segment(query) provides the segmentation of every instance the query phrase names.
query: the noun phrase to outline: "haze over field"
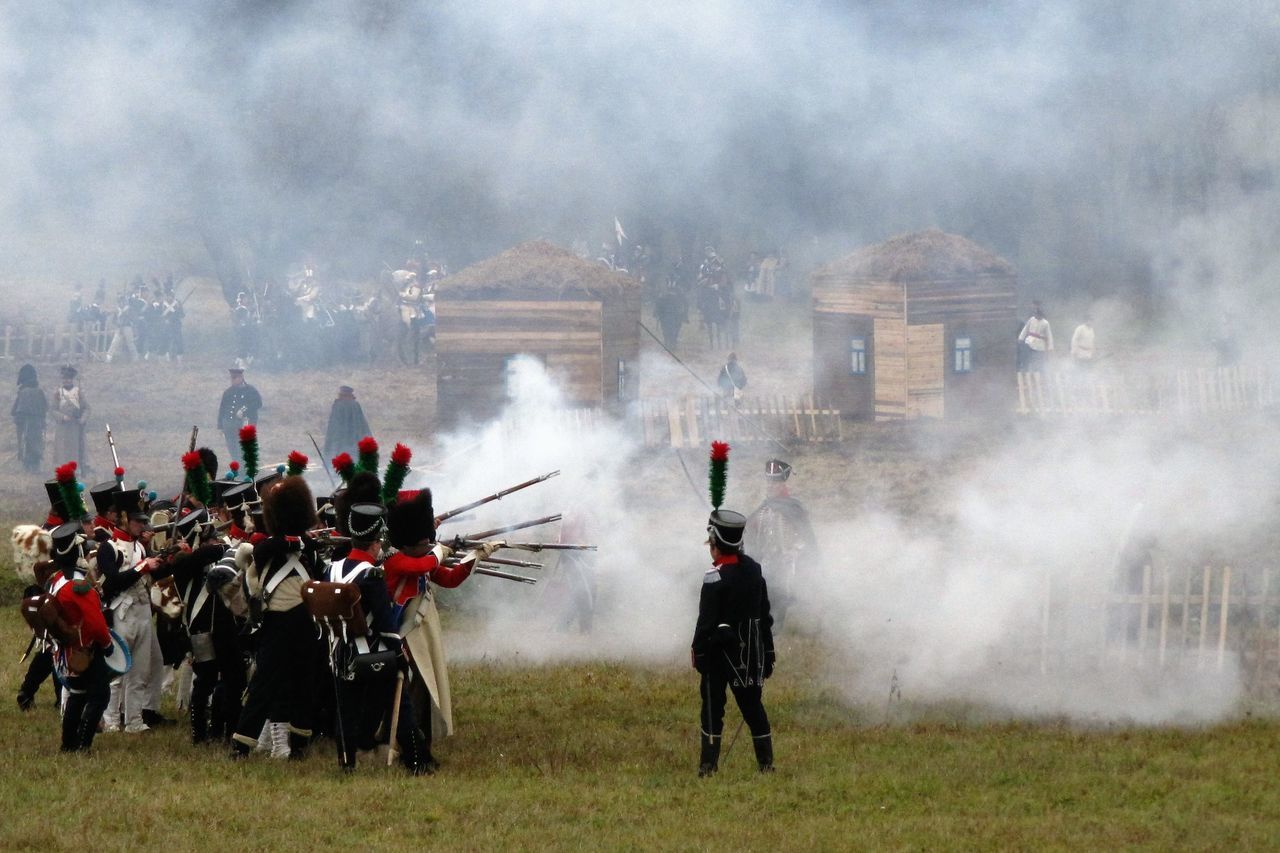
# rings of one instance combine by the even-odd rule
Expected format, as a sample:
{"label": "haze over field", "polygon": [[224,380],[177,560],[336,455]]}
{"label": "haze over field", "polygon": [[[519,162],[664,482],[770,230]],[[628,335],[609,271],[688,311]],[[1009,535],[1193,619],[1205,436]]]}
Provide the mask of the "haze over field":
{"label": "haze over field", "polygon": [[[96,4],[14,4],[0,20],[0,281],[11,310],[47,294],[24,281],[121,281],[141,271],[214,272],[207,249],[228,246],[250,274],[277,276],[302,257],[316,260],[324,275],[369,279],[419,239],[456,268],[533,237],[598,246],[619,216],[631,239],[654,244],[661,268],[713,241],[737,271],[749,250],[785,249],[797,272],[893,234],[937,226],[986,244],[1020,268],[1024,299],[1045,298],[1054,323],[1093,307],[1104,343],[1152,348],[1173,368],[1228,330],[1253,362],[1274,356],[1280,231],[1280,10],[1263,0],[991,2],[521,2],[247,2],[172,6],[113,0]],[[1141,424],[1018,440],[992,451],[934,502],[954,509],[936,530],[875,504],[814,501],[826,554],[797,610],[832,650],[831,683],[852,699],[881,702],[895,671],[911,697],[973,699],[1018,714],[1065,714],[1085,720],[1199,721],[1233,713],[1242,692],[1238,673],[1185,672],[1151,684],[1110,663],[1044,678],[1008,664],[1033,635],[1044,587],[1106,588],[1138,516],[1177,554],[1211,546],[1222,534],[1261,529],[1274,513],[1280,441],[1273,424],[1261,420],[1223,444],[1175,427]],[[556,467],[565,474],[516,503],[522,517],[561,511],[589,514],[591,537],[612,549],[599,563],[604,620],[598,637],[519,636],[524,589],[482,581],[516,605],[461,654],[544,660],[602,654],[629,660],[678,660],[687,644],[700,569],[702,518],[687,496],[637,489],[633,441],[612,425],[579,437],[560,428],[557,393],[536,367],[524,366],[514,406],[519,431],[492,424],[433,439],[444,493],[461,501]],[[1084,617],[1070,635],[1053,637],[1053,653],[1086,661],[1103,627]],[[748,512],[758,498],[743,470],[735,499]],[[678,371],[647,352],[642,369]],[[811,377],[812,364],[795,362],[793,376]]]}

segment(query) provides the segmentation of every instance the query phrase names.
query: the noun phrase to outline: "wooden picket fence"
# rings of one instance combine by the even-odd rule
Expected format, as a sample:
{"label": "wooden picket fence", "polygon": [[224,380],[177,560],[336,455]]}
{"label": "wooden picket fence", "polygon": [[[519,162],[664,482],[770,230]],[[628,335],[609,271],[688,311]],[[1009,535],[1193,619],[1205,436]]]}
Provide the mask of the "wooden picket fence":
{"label": "wooden picket fence", "polygon": [[1019,414],[1043,416],[1105,415],[1173,415],[1182,416],[1264,409],[1274,404],[1275,398],[1271,375],[1261,364],[1216,368],[1206,367],[1174,371],[1146,373],[1072,370],[1017,373]]}
{"label": "wooden picket fence", "polygon": [[35,362],[90,360],[100,360],[108,350],[115,333],[113,326],[109,325],[100,328],[89,324],[10,324],[0,327],[0,359],[18,362],[28,361]]}
{"label": "wooden picket fence", "polygon": [[713,396],[688,396],[674,399],[661,398],[640,400],[640,407],[644,446],[699,447],[714,438],[738,443],[766,441],[838,442],[843,440],[841,411],[812,397],[756,396],[729,401]]}
{"label": "wooden picket fence", "polygon": [[1154,566],[1149,563],[1141,567],[1139,588],[1137,576],[1130,590],[1110,591],[1097,600],[1055,587],[1045,579],[1040,614],[1040,671],[1056,668],[1055,655],[1063,654],[1058,638],[1079,622],[1080,606],[1106,608],[1098,648],[1104,657],[1160,668],[1176,665],[1221,671],[1232,657],[1248,681],[1258,687],[1280,687],[1280,574],[1270,567],[1248,570],[1228,565]]}

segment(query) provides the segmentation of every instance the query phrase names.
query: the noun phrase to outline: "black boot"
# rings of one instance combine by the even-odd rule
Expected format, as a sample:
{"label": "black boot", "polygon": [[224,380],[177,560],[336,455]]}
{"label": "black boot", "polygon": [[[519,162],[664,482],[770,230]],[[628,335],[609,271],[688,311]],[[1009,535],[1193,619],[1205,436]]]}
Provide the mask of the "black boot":
{"label": "black boot", "polygon": [[772,742],[771,735],[767,735],[757,738],[753,738],[753,744],[758,764],[758,768],[761,773],[770,773],[774,772]]}
{"label": "black boot", "polygon": [[209,708],[205,702],[193,703],[190,712],[192,742],[195,746],[209,741]]}
{"label": "black boot", "polygon": [[701,736],[701,756],[698,774],[701,779],[714,775],[718,769],[718,760],[720,753],[721,735],[709,735],[704,732]]}
{"label": "black boot", "polygon": [[177,721],[165,717],[158,711],[144,708],[141,715],[144,723],[151,728],[157,728],[162,726],[173,725]]}
{"label": "black boot", "polygon": [[289,747],[290,751],[289,756],[289,760],[300,761],[305,759],[310,740],[310,733],[298,730],[290,725],[288,736]]}
{"label": "black boot", "polygon": [[34,697],[20,691],[17,695],[17,704],[20,710],[24,712],[28,711],[34,706]]}

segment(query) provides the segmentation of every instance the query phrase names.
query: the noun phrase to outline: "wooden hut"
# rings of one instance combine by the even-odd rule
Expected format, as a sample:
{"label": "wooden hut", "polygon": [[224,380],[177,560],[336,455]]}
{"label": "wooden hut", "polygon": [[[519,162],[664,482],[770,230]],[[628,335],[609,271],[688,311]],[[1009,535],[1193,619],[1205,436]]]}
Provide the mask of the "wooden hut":
{"label": "wooden hut", "polygon": [[998,255],[960,236],[932,230],[897,237],[861,249],[812,273],[815,394],[855,418],[882,420],[986,414],[1009,411],[1015,386],[1017,282],[1014,268]]}
{"label": "wooden hut", "polygon": [[440,420],[448,424],[463,415],[482,419],[498,414],[507,398],[509,363],[517,355],[528,355],[540,359],[559,382],[570,405],[618,411],[637,398],[641,286],[636,280],[546,242],[534,241],[521,244],[441,280],[437,290],[437,403]]}

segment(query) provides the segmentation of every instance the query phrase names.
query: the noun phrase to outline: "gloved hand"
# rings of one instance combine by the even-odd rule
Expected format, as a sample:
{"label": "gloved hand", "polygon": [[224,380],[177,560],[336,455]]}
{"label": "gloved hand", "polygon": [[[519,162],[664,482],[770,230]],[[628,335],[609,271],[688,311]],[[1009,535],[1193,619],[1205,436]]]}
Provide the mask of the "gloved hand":
{"label": "gloved hand", "polygon": [[228,566],[214,566],[207,571],[205,584],[207,590],[211,593],[215,593],[222,587],[228,583],[233,582],[237,576],[236,572]]}
{"label": "gloved hand", "polygon": [[763,677],[766,679],[770,678],[773,673],[776,661],[776,653],[773,651],[767,651],[764,656]]}
{"label": "gloved hand", "polygon": [[142,561],[137,567],[138,571],[142,574],[149,574],[157,568],[158,564],[158,558],[154,557],[149,557]]}
{"label": "gloved hand", "polygon": [[489,557],[498,550],[505,546],[505,540],[486,541],[474,550],[479,559],[485,559]]}
{"label": "gloved hand", "polygon": [[443,543],[436,543],[439,554],[438,558],[441,563],[454,555],[454,549]]}

